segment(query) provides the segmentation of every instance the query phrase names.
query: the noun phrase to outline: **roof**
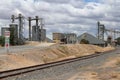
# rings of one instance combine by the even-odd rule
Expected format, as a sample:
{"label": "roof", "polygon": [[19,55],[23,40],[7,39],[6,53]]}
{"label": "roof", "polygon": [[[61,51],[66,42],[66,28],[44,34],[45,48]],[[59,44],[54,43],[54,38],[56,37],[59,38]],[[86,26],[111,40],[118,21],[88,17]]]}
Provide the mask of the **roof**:
{"label": "roof", "polygon": [[102,40],[100,40],[92,35],[87,33],[85,33],[79,36],[77,37],[79,38],[77,38],[79,42],[83,39],[88,40],[90,44],[102,44],[106,43]]}

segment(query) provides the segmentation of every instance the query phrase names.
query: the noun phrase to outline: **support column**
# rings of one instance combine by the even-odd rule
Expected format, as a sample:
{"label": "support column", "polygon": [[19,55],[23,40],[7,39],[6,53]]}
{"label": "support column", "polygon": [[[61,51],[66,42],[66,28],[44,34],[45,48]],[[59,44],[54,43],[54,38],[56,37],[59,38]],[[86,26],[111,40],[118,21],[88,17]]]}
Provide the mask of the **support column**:
{"label": "support column", "polygon": [[97,24],[98,26],[98,39],[100,39],[100,32],[99,34],[100,28],[100,23],[99,20]]}
{"label": "support column", "polygon": [[31,42],[31,17],[28,18],[29,24],[29,39]]}

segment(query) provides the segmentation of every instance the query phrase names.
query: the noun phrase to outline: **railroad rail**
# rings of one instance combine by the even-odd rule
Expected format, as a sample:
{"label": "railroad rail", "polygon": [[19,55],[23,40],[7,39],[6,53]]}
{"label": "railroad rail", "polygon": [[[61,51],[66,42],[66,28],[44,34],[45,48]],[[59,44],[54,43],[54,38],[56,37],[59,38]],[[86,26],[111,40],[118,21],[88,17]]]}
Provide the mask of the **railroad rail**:
{"label": "railroad rail", "polygon": [[9,70],[5,71],[1,71],[0,74],[0,79],[8,78],[11,77],[16,76],[27,73],[32,72],[38,70],[45,69],[51,67],[62,65],[68,63],[75,62],[76,61],[88,59],[96,57],[104,54],[107,53],[114,51],[113,49],[112,51],[102,52],[103,53],[97,52],[95,54],[83,56],[77,58],[73,58],[60,61],[48,63],[44,64],[38,65],[27,67],[16,69]]}

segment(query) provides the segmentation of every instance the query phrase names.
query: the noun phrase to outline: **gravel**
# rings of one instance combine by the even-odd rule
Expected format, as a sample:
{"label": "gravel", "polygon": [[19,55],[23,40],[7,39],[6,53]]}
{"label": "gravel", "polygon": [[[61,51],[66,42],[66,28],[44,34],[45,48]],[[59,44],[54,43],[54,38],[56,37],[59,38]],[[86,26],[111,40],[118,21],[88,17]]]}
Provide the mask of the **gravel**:
{"label": "gravel", "polygon": [[83,68],[86,67],[93,66],[93,70],[95,70],[95,68],[101,65],[103,64],[101,63],[104,63],[106,59],[112,56],[118,56],[119,52],[120,52],[120,48],[119,47],[116,51],[110,52],[106,54],[96,57],[89,59],[78,61],[62,65],[56,66],[41,70],[39,70],[29,73],[19,75],[21,76],[12,77],[5,80],[67,80],[71,77],[77,73],[81,71],[81,72],[83,71],[87,71],[88,69]]}
{"label": "gravel", "polygon": [[[17,52],[23,52],[23,51],[37,48],[44,49],[42,48],[50,47],[48,46],[34,46],[28,45],[24,45],[22,46],[10,46],[9,51],[11,53],[17,53],[15,52],[19,53]],[[1,47],[0,50],[0,54],[5,54],[6,52],[5,47]]]}
{"label": "gravel", "polygon": [[[12,46],[9,48],[9,52],[13,52],[13,53],[26,50],[36,48],[33,46]],[[6,53],[6,51],[4,47],[3,47],[1,48],[0,49],[0,54],[2,54]]]}

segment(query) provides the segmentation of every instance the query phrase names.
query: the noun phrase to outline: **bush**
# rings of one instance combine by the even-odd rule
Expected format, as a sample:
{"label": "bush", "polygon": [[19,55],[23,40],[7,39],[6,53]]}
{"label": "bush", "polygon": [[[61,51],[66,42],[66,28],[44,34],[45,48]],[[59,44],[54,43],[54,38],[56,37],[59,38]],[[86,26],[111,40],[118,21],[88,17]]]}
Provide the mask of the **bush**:
{"label": "bush", "polygon": [[89,44],[89,41],[84,39],[83,38],[80,42],[80,44]]}
{"label": "bush", "polygon": [[5,45],[5,37],[4,36],[0,36],[0,45],[3,46]]}

